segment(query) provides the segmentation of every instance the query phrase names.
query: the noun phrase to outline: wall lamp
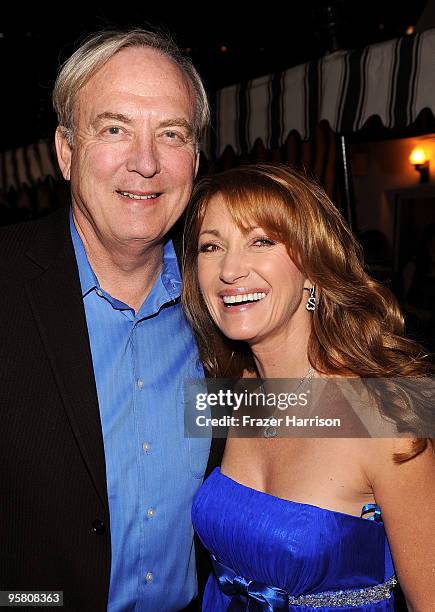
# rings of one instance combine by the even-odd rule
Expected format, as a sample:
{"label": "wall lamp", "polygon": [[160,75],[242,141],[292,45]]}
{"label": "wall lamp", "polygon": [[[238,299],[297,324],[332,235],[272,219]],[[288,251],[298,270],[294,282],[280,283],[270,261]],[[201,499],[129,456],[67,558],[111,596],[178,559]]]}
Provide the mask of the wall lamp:
{"label": "wall lamp", "polygon": [[420,174],[420,183],[429,183],[429,160],[423,148],[417,145],[412,151],[410,155],[409,159],[411,163],[414,167]]}

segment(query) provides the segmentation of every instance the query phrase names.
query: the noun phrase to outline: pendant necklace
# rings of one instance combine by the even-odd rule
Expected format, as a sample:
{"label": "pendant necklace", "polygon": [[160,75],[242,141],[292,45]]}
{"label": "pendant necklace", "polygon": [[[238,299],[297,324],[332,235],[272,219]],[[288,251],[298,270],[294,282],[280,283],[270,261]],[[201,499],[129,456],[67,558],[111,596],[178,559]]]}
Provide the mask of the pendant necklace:
{"label": "pendant necklace", "polygon": [[[310,366],[309,370],[303,378],[299,382],[297,386],[292,393],[295,393],[309,381],[313,378],[316,372],[314,368]],[[263,438],[272,438],[277,436],[277,431],[276,427],[270,426],[264,428],[263,433]],[[263,384],[262,389],[264,392]]]}

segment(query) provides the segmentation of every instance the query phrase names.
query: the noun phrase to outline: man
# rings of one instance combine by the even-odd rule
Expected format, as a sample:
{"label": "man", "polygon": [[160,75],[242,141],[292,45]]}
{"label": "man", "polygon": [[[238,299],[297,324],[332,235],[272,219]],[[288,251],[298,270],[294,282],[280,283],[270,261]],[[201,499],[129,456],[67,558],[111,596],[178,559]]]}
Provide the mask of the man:
{"label": "man", "polygon": [[0,306],[3,322],[0,338],[0,408],[2,435],[0,450],[0,590],[64,591],[64,609],[77,611],[134,610],[168,611],[192,608],[196,590],[195,563],[190,512],[192,498],[203,478],[210,442],[183,438],[183,385],[186,379],[203,375],[194,341],[179,304],[180,276],[172,244],[164,238],[186,207],[198,167],[199,139],[209,117],[206,96],[198,73],[169,39],[139,29],[127,32],[103,32],[92,37],[64,64],[54,87],[54,104],[59,120],[55,144],[61,171],[71,185],[71,210],[62,210],[41,221],[2,230],[0,237],[1,294]]}

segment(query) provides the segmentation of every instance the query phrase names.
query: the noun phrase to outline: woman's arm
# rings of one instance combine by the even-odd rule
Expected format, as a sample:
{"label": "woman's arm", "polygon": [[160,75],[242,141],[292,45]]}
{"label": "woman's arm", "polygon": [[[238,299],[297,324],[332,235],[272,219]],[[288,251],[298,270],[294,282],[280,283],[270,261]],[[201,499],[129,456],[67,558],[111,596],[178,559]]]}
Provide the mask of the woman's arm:
{"label": "woman's arm", "polygon": [[410,450],[412,441],[407,439],[377,439],[372,446],[373,453],[367,459],[367,474],[372,484],[375,499],[381,510],[398,578],[407,602],[410,612],[435,612],[435,454],[431,444],[419,455],[403,463],[394,463],[393,453],[406,452]]}

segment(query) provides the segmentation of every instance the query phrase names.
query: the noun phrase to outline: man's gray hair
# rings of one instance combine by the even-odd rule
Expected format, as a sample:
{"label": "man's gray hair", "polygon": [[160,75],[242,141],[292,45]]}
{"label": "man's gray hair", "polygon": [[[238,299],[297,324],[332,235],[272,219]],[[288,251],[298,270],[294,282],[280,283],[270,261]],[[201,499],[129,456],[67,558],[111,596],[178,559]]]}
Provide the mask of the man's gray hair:
{"label": "man's gray hair", "polygon": [[103,31],[92,34],[65,62],[61,67],[54,86],[53,95],[53,105],[58,118],[58,124],[62,129],[69,143],[72,144],[74,132],[74,106],[78,92],[106,62],[123,49],[131,47],[146,47],[156,50],[173,61],[183,72],[195,92],[195,139],[198,147],[204,131],[210,120],[210,111],[206,93],[202,80],[190,59],[182,53],[180,49],[168,34],[135,28],[126,31],[114,30]]}

